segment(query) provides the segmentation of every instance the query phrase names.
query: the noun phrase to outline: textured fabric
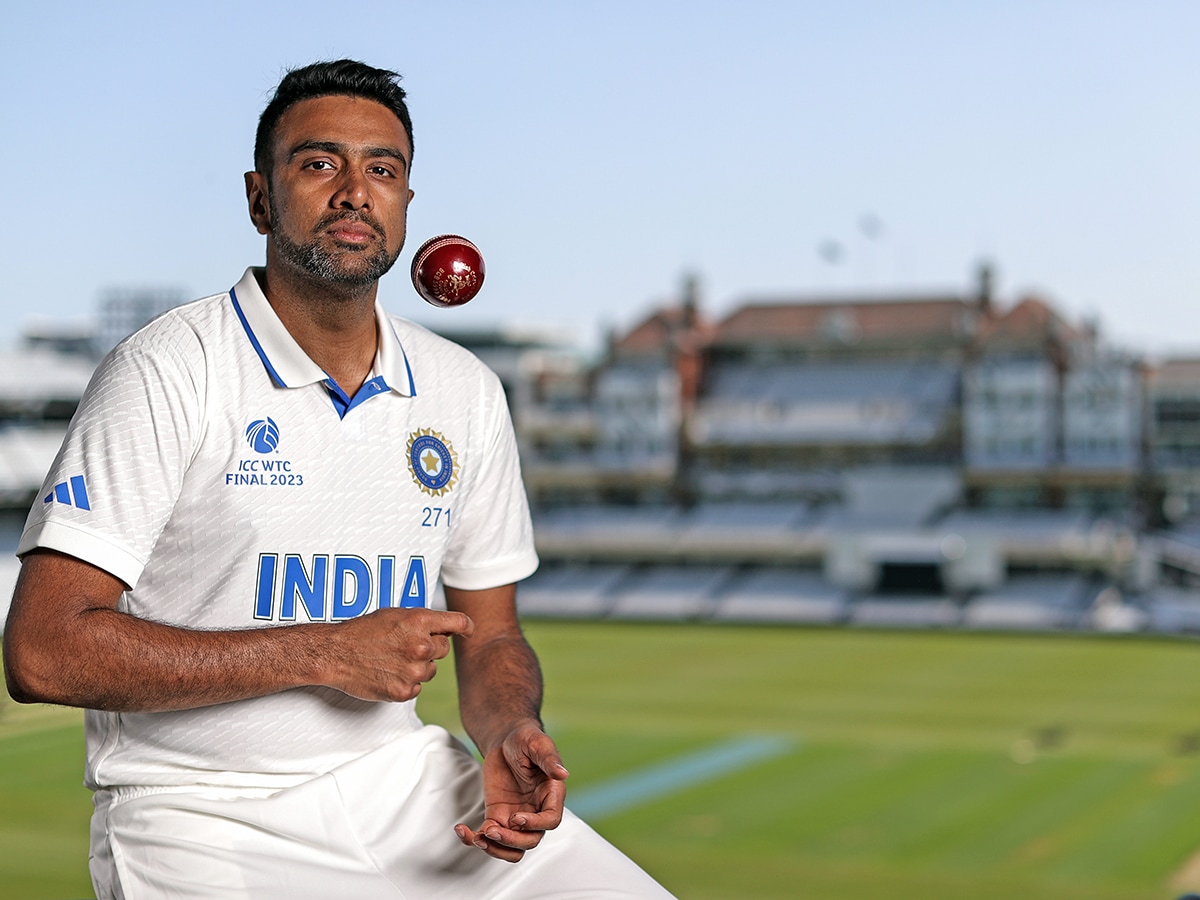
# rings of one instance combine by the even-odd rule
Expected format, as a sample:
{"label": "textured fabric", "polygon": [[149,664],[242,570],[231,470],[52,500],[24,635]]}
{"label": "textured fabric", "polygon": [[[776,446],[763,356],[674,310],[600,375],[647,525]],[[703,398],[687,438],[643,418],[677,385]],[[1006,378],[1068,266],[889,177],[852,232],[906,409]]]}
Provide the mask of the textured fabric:
{"label": "textured fabric", "polygon": [[[385,606],[427,606],[439,579],[457,588],[480,589],[511,583],[529,575],[538,564],[509,414],[498,378],[465,349],[377,309],[380,343],[372,375],[353,399],[346,397],[300,349],[277,318],[250,269],[233,290],[172,310],[120,344],[99,366],[28,521],[17,552],[46,546],[106,569],[129,585],[118,608],[138,616],[195,629],[230,629],[346,619]],[[207,708],[161,713],[87,713],[88,786],[200,784],[275,788],[308,780],[420,727],[413,705],[360,702],[335,691],[313,687]]]}

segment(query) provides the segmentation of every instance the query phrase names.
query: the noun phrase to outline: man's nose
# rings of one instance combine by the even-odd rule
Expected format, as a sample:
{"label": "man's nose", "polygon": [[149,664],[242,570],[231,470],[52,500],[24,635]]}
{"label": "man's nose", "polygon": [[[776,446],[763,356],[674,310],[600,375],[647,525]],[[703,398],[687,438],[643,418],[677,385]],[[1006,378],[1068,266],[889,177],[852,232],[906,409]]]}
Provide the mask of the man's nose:
{"label": "man's nose", "polygon": [[339,208],[356,209],[370,208],[371,202],[369,186],[365,173],[349,168],[345,172],[332,199],[332,205]]}

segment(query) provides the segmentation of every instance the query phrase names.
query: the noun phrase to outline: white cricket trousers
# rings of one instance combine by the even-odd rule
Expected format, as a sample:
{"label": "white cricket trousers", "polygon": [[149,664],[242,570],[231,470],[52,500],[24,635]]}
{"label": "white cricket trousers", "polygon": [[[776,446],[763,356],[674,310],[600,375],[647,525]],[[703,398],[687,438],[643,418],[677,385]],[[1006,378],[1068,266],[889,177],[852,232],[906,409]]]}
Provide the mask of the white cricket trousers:
{"label": "white cricket trousers", "polygon": [[310,898],[325,900],[509,900],[582,900],[586,898],[668,900],[672,896],[629,859],[571,813],[516,865],[493,859],[475,848],[462,845],[452,828],[459,821],[477,826],[483,817],[480,764],[440,726],[426,726],[413,734],[296,787],[275,791],[228,789],[98,791],[91,829],[91,873],[98,900],[197,900],[207,898],[258,900]]}

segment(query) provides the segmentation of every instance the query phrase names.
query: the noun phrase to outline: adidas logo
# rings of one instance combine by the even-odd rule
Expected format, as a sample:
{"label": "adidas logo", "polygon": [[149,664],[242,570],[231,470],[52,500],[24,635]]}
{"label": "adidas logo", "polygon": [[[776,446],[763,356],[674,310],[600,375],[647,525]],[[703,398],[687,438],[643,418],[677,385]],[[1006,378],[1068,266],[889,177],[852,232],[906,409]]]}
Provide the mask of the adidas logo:
{"label": "adidas logo", "polygon": [[83,475],[71,476],[70,480],[58,483],[54,488],[44,499],[44,503],[56,502],[86,510],[91,509]]}

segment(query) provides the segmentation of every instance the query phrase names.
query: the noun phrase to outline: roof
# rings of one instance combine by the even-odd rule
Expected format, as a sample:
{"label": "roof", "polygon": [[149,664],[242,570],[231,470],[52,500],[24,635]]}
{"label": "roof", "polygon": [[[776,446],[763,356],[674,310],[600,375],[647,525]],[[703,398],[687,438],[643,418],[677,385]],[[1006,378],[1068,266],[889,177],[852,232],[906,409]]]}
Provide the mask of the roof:
{"label": "roof", "polygon": [[613,343],[613,351],[619,355],[643,355],[660,353],[672,346],[678,347],[682,344],[690,345],[687,349],[696,349],[706,343],[711,337],[714,328],[709,321],[692,306],[682,305],[659,309],[643,319]]}
{"label": "roof", "polygon": [[1081,338],[1083,333],[1060,315],[1046,302],[1036,297],[1026,297],[1007,311],[991,316],[980,325],[980,340],[985,348],[1016,345],[1024,347],[1040,346],[1051,340],[1068,342]]}
{"label": "roof", "polygon": [[1153,387],[1158,390],[1187,389],[1192,392],[1200,388],[1200,358],[1178,358],[1166,360],[1150,371],[1149,378]]}
{"label": "roof", "polygon": [[974,296],[935,294],[885,297],[760,300],[745,303],[714,326],[687,304],[663,308],[652,312],[612,343],[618,356],[661,354],[669,348],[739,347],[829,348],[846,347],[902,349],[960,348],[979,343],[992,350],[1041,349],[1048,343],[1071,344],[1087,334],[1058,313],[1047,301],[1028,296],[1004,312],[983,304]]}
{"label": "roof", "polygon": [[755,302],[746,304],[718,324],[713,343],[724,345],[789,345],[815,343],[908,343],[915,339],[957,343],[970,335],[978,315],[976,302],[959,297],[908,298],[829,301]]}

